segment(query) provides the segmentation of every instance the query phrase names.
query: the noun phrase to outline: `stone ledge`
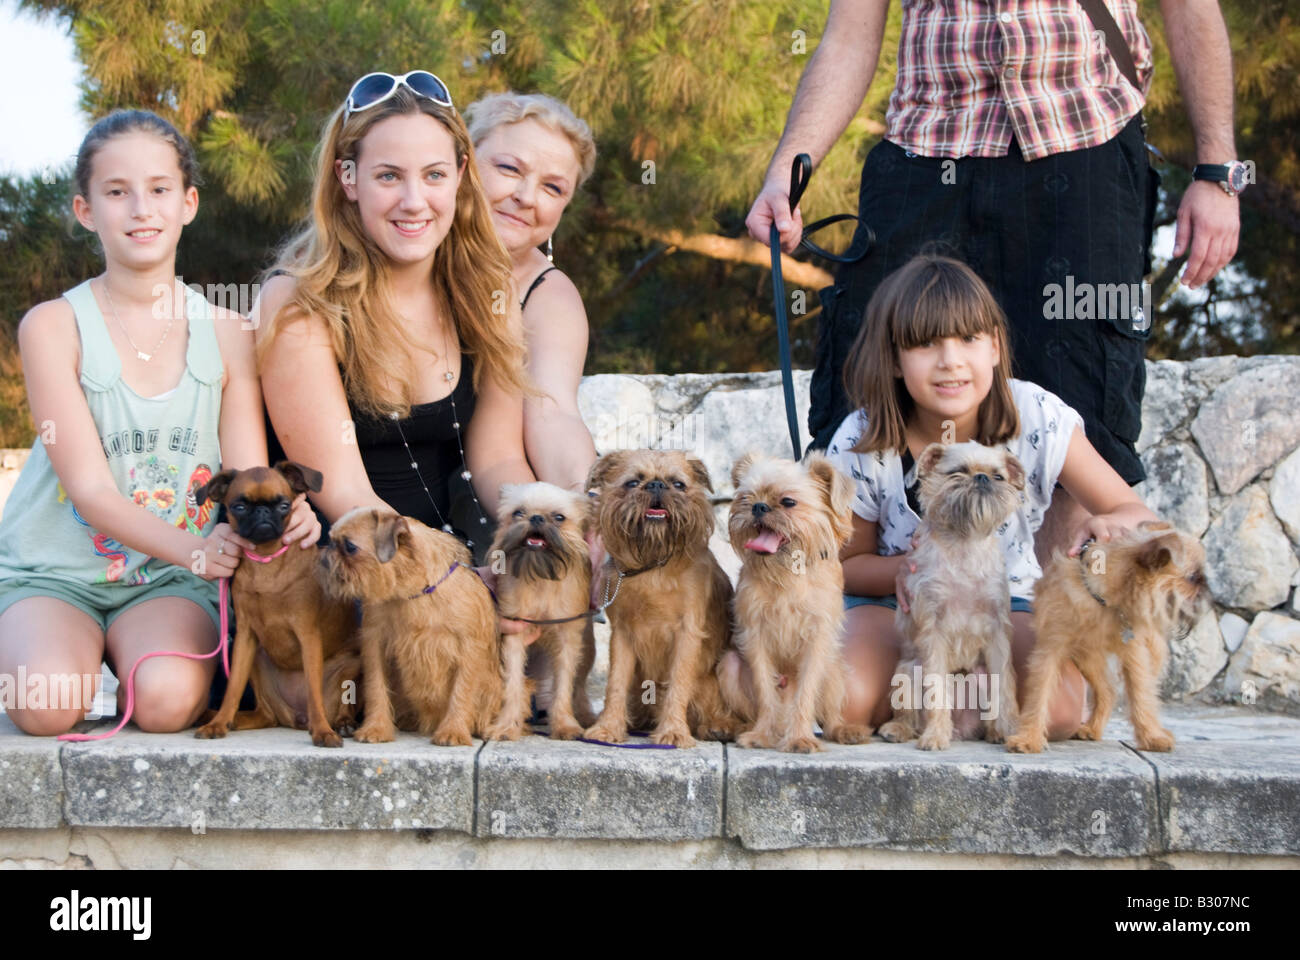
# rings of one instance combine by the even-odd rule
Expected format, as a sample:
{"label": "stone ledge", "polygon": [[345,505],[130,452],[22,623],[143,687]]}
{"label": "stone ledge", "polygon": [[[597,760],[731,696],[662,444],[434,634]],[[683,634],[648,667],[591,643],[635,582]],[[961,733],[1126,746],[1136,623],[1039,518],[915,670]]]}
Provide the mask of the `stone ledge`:
{"label": "stone ledge", "polygon": [[1164,714],[1180,745],[1168,756],[1133,750],[1127,725],[1116,719],[1103,743],[1059,743],[1040,756],[1015,756],[992,744],[963,742],[938,755],[877,741],[857,748],[835,745],[811,758],[704,743],[690,751],[630,750],[539,738],[461,748],[434,748],[422,737],[405,733],[393,744],[367,745],[347,741],[341,751],[313,748],[305,732],[276,729],[233,734],[221,742],[129,731],[103,743],[67,744],[25,737],[0,715],[0,829],[22,834],[51,828],[124,831],[127,836],[200,829],[219,835],[307,833],[317,836],[417,832],[420,837],[460,837],[479,843],[565,842],[649,845],[720,842],[719,855],[737,841],[748,852],[851,849],[932,854],[1147,862],[1172,853],[1300,857],[1300,720],[1238,709],[1171,707]]}

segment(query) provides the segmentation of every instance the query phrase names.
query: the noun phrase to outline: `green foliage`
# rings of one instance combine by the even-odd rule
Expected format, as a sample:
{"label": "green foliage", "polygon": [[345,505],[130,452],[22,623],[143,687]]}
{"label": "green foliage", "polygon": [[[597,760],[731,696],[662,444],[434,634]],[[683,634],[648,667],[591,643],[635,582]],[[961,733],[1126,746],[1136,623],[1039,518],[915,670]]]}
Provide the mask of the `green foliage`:
{"label": "green foliage", "polygon": [[[24,8],[49,11],[69,24],[87,73],[82,103],[91,118],[123,106],[146,106],[170,118],[196,143],[205,177],[200,213],[183,238],[177,267],[188,282],[251,282],[308,205],[314,145],[323,122],[356,77],[373,70],[431,69],[447,81],[458,106],[500,89],[548,92],[567,102],[596,133],[599,155],[595,174],[568,209],[555,241],[557,263],[575,280],[587,306],[593,332],[587,372],[668,372],[767,369],[776,365],[769,271],[676,249],[655,238],[667,231],[743,238],[743,221],[785,122],[799,77],[816,47],[827,16],[825,0],[265,0],[24,0]],[[1300,232],[1300,85],[1295,68],[1300,28],[1282,0],[1224,0],[1236,61],[1239,153],[1257,161],[1261,183],[1243,198],[1242,284],[1221,280],[1206,294],[1166,302],[1152,346],[1153,355],[1186,357],[1214,353],[1297,350],[1297,236]],[[15,180],[0,182],[0,334],[9,336],[24,310],[100,270],[91,237],[64,227],[71,193],[65,181]],[[802,203],[806,221],[856,207],[862,159],[880,135],[896,66],[900,6],[893,4],[876,78],[855,119],[819,168]],[[1143,0],[1143,16],[1156,48],[1157,74],[1150,100],[1151,139],[1176,160],[1191,156],[1191,134],[1164,43],[1157,0]],[[20,377],[10,346],[0,380],[0,445],[24,441],[11,428],[26,417],[10,396]],[[796,363],[811,363],[816,313],[792,317]],[[1170,169],[1163,214],[1171,220],[1186,176]],[[824,245],[844,248],[850,231],[838,227]],[[1243,304],[1249,323],[1220,308]],[[493,37],[506,43],[505,53],[492,52]]]}

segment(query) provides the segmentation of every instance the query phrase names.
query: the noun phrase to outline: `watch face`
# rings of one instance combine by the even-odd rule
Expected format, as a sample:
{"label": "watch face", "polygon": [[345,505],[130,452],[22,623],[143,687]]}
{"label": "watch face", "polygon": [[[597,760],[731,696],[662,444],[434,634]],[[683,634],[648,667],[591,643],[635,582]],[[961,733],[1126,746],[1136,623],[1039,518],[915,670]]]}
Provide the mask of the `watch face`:
{"label": "watch face", "polygon": [[1230,165],[1228,172],[1228,184],[1234,192],[1241,192],[1247,184],[1247,168],[1245,164],[1237,162]]}

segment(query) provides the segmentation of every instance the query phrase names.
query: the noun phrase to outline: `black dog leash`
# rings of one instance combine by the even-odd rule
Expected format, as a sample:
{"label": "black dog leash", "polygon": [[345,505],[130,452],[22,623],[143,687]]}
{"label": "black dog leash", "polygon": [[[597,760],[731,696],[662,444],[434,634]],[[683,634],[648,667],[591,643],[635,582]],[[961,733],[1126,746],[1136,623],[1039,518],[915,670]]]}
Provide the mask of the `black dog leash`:
{"label": "black dog leash", "polygon": [[[855,262],[865,257],[875,243],[874,231],[858,216],[851,214],[838,214],[817,221],[804,229],[798,246],[822,258],[841,263]],[[785,290],[781,266],[781,253],[779,233],[774,222],[770,227],[769,242],[772,260],[773,288],[784,399],[794,458],[797,462],[802,458],[794,394],[791,351],[785,300]],[[845,255],[833,254],[812,243],[808,237],[822,228],[846,220],[856,220],[866,232],[861,245],[852,245]],[[809,155],[801,153],[795,157],[792,165],[789,204],[792,215],[808,184],[813,169]]]}

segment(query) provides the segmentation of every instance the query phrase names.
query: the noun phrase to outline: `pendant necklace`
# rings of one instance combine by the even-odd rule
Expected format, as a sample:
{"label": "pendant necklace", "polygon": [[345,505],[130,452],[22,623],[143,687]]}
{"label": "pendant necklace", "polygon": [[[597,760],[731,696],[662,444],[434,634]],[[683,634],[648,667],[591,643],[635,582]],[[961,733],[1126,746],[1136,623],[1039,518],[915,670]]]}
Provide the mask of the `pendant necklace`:
{"label": "pendant necklace", "polygon": [[[101,280],[102,288],[115,320],[139,359],[145,362],[151,361],[166,340],[175,319],[174,310],[168,321],[160,339],[150,352],[146,353],[136,345],[119,316],[112,299],[106,280]],[[184,301],[182,301],[182,310],[184,310]]]}
{"label": "pendant necklace", "polygon": [[[427,485],[416,459],[403,432],[398,412],[393,410],[389,415],[394,422],[409,458],[410,465],[416,474],[426,495],[437,517],[442,531],[455,535],[454,528],[443,516]],[[448,396],[452,411],[452,425],[456,435],[462,468],[461,478],[468,482],[473,478],[466,461],[461,430],[461,422],[457,411],[455,397],[455,386],[453,386]],[[480,526],[486,528],[488,520],[471,483],[467,483],[474,503],[479,515]],[[442,378],[451,385],[455,379],[455,375],[450,370],[449,351],[444,350],[444,361],[446,368]],[[474,547],[474,541],[468,538],[464,543],[472,551]]]}

